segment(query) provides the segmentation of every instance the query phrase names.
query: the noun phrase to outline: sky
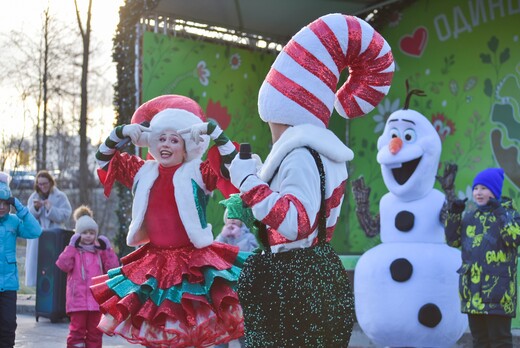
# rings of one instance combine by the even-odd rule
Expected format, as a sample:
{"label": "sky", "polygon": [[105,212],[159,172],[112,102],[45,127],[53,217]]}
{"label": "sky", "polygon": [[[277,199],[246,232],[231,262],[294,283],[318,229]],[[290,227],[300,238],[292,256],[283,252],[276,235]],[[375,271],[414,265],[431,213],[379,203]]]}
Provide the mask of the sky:
{"label": "sky", "polygon": [[[4,35],[14,30],[36,36],[42,24],[42,14],[48,5],[55,17],[72,24],[77,28],[74,0],[18,0],[5,2],[0,13],[0,35]],[[100,45],[100,50],[96,57],[101,63],[107,66],[107,78],[114,82],[116,76],[115,67],[112,61],[112,41],[119,18],[119,7],[123,5],[124,0],[93,0],[92,11],[92,36]],[[12,134],[20,134],[25,129],[25,135],[30,134],[28,130],[34,125],[29,121],[23,122],[19,119],[13,121],[5,118],[16,117],[6,115],[22,115],[21,102],[18,95],[19,93],[8,86],[2,85],[0,89],[0,111],[3,127],[2,131],[7,135]],[[112,129],[114,110],[110,107],[102,110],[93,110],[92,113],[108,121],[89,129],[89,135],[93,141],[97,141],[105,136],[108,129]],[[83,13],[86,13],[88,0],[77,0]]]}

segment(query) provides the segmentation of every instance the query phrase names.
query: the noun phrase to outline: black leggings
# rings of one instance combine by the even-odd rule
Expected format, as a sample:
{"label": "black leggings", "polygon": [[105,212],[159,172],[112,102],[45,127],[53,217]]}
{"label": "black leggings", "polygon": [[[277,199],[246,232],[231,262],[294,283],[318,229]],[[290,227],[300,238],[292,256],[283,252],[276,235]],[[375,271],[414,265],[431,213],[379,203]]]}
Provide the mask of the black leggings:
{"label": "black leggings", "polygon": [[512,348],[511,317],[495,315],[478,315],[468,314],[469,325],[473,340],[473,348]]}
{"label": "black leggings", "polygon": [[0,293],[0,348],[10,348],[14,347],[15,341],[15,332],[17,327],[16,318],[16,313],[17,291],[4,291]]}

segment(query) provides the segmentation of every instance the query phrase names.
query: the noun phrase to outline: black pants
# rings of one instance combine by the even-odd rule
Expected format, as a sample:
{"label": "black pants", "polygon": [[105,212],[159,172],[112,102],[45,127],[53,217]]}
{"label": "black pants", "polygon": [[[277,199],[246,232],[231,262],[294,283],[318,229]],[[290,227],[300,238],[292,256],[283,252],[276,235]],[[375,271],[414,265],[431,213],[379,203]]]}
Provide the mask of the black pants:
{"label": "black pants", "polygon": [[16,319],[16,309],[17,295],[16,291],[4,291],[0,293],[0,348],[10,348],[14,347],[15,339],[15,333],[17,326]]}
{"label": "black pants", "polygon": [[473,340],[473,348],[513,348],[512,341],[511,324],[512,318],[510,317],[495,315],[478,315],[468,314],[469,325]]}

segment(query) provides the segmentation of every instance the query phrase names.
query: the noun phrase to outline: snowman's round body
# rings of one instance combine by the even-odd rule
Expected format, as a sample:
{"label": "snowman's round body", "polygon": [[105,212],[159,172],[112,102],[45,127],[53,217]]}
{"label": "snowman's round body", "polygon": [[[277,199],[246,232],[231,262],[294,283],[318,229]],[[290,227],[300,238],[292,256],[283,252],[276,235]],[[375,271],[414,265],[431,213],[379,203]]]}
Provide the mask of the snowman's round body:
{"label": "snowman's round body", "polygon": [[457,270],[461,262],[460,251],[445,244],[443,228],[439,221],[439,215],[445,196],[437,190],[433,190],[423,199],[405,202],[391,193],[386,194],[380,202],[382,243],[363,254],[356,265],[354,282],[355,286],[355,306],[358,323],[368,337],[377,345],[396,347],[452,347],[463,334],[467,326],[467,318],[460,311],[460,302],[458,294],[458,277]]}
{"label": "snowman's round body", "polygon": [[384,182],[389,192],[383,196],[379,204],[381,244],[364,253],[356,264],[354,279],[355,309],[359,325],[371,340],[379,345],[395,347],[452,347],[467,329],[467,318],[460,310],[457,271],[461,264],[460,250],[448,246],[445,242],[444,228],[439,218],[445,199],[444,194],[434,188],[435,180],[442,148],[440,138],[430,121],[417,111],[405,109],[392,113],[387,120],[383,133],[379,138],[377,160],[380,165]]}

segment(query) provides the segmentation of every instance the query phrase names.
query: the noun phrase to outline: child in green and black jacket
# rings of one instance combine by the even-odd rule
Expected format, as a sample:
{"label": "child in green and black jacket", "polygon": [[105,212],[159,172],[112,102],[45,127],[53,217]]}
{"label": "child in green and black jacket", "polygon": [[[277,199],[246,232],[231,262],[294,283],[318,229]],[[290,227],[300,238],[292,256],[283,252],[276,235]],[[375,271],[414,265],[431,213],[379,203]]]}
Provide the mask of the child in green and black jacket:
{"label": "child in green and black jacket", "polygon": [[501,195],[505,171],[499,168],[489,168],[476,175],[473,184],[473,197],[477,207],[464,213],[466,200],[457,200],[450,206],[445,230],[447,242],[450,246],[461,247],[462,265],[458,271],[460,275],[459,288],[461,300],[461,311],[468,314],[469,325],[473,338],[474,347],[486,347],[501,343],[500,347],[512,347],[511,320],[516,316],[517,294],[517,272],[518,246],[520,242],[520,216],[511,199]]}

